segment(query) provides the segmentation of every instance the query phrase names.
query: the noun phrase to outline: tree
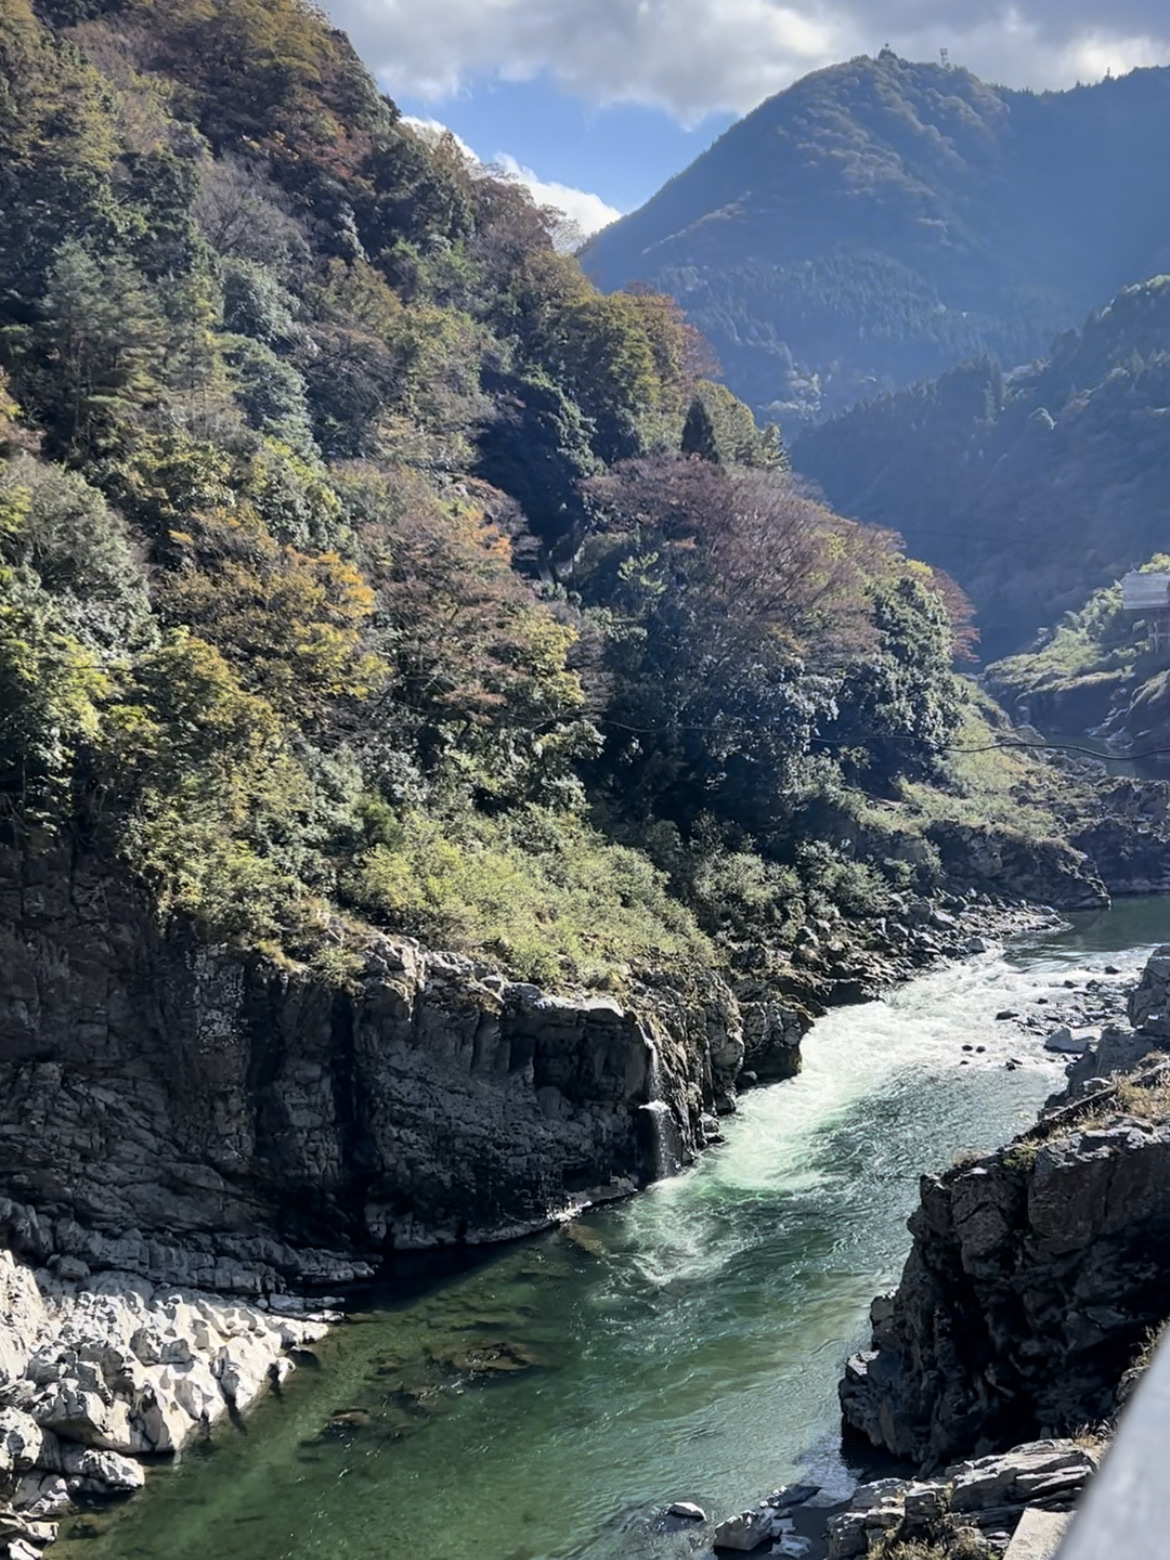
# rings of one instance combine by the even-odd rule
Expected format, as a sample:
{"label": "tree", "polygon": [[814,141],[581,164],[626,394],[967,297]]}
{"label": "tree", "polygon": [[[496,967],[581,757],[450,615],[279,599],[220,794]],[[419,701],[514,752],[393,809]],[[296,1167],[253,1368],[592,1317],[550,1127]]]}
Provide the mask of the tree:
{"label": "tree", "polygon": [[927,775],[960,723],[958,686],[950,670],[953,651],[952,627],[945,604],[932,587],[928,568],[911,565],[892,579],[876,583],[870,589],[878,641],[872,652],[849,669],[838,692],[838,716],[825,730],[825,739],[835,747],[847,778],[883,791],[897,775]]}
{"label": "tree", "polygon": [[545,373],[517,374],[488,368],[482,378],[483,389],[491,396],[492,412],[480,425],[477,442],[479,474],[518,501],[531,528],[551,551],[575,550],[586,515],[581,483],[602,470],[601,464],[590,447],[590,429],[576,404]]}
{"label": "tree", "polygon": [[172,541],[179,550],[180,566],[161,581],[157,599],[165,622],[188,626],[228,658],[245,688],[262,696],[279,712],[309,729],[320,727],[338,703],[366,698],[384,676],[382,661],[364,649],[362,629],[373,608],[374,595],[357,570],[334,553],[308,554],[277,542],[244,505],[234,513],[206,515],[194,523],[191,533],[173,533]]}
{"label": "tree", "polygon": [[680,447],[684,455],[694,454],[714,464],[786,469],[788,464],[777,427],[773,423],[760,430],[750,409],[721,384],[701,380],[696,386],[684,423]]}
{"label": "tree", "polygon": [[69,818],[76,761],[81,747],[96,740],[100,727],[99,702],[109,683],[93,660],[92,651],[64,629],[50,598],[6,567],[0,567],[0,789],[17,800],[26,813],[37,821],[54,824]]}
{"label": "tree", "polygon": [[23,376],[28,395],[46,423],[50,450],[69,459],[90,459],[125,448],[134,438],[133,420],[162,395],[159,380],[166,337],[164,326],[134,271],[115,261],[101,262],[79,242],[69,240],[62,246],[50,270],[38,322],[27,332]]}
{"label": "tree", "polygon": [[85,240],[100,251],[115,242],[121,219],[111,180],[119,153],[109,92],[99,75],[72,47],[40,25],[26,0],[6,0],[0,11],[0,209],[5,214],[0,230],[0,294],[7,314],[23,324],[31,320],[48,271],[64,239]]}
{"label": "tree", "polygon": [[635,462],[589,484],[602,529],[586,545],[574,577],[587,604],[601,611],[610,631],[606,665],[614,686],[605,721],[607,766],[626,799],[686,823],[705,808],[754,831],[773,832],[782,822],[819,723],[832,717],[840,668],[874,642],[867,585],[890,568],[895,553],[889,535],[858,528],[799,495],[781,473],[724,469],[694,458]]}
{"label": "tree", "polygon": [[664,351],[665,322],[645,298],[621,293],[607,296],[593,292],[567,301],[552,311],[533,347],[533,355],[545,370],[573,396],[592,425],[592,444],[595,454],[608,464],[636,456],[650,445],[656,418],[675,411],[681,418],[681,406],[677,406],[678,384],[672,376],[673,355]]}
{"label": "tree", "polygon": [[499,803],[522,798],[549,800],[571,786],[571,759],[590,747],[595,734],[585,719],[585,689],[568,661],[578,636],[572,626],[556,619],[512,569],[510,542],[476,502],[464,499],[439,504],[416,484],[400,492],[373,471],[359,470],[349,474],[350,503],[361,505],[367,517],[360,529],[367,574],[377,592],[372,642],[391,669],[376,718],[394,742],[408,744],[426,774],[457,777]]}
{"label": "tree", "polygon": [[41,463],[24,454],[0,467],[0,561],[14,571],[13,578],[53,599],[57,625],[94,649],[122,649],[144,631],[148,610],[144,576],[124,521],[80,474]]}

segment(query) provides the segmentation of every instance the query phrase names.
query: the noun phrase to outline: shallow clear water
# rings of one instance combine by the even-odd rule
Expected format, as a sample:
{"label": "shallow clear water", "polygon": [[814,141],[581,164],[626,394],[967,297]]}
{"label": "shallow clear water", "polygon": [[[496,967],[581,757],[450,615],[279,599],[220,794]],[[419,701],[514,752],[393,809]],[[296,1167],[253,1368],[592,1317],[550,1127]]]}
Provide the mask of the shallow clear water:
{"label": "shallow clear water", "polygon": [[[661,1502],[690,1498],[723,1515],[784,1480],[808,1474],[832,1493],[850,1484],[837,1444],[836,1383],[844,1357],[863,1341],[869,1299],[895,1281],[909,1243],[904,1220],[916,1201],[918,1174],[943,1168],[960,1152],[990,1148],[1023,1126],[1061,1080],[1062,1066],[994,1012],[1017,1007],[1113,960],[1131,980],[1153,944],[1170,938],[1170,902],[1155,899],[1076,919],[1076,927],[931,973],[880,1002],[831,1013],[806,1040],[801,1077],[749,1094],[727,1128],[728,1142],[685,1173],[564,1230],[498,1250],[457,1275],[418,1284],[336,1331],[320,1349],[320,1366],[303,1368],[240,1428],[226,1427],[176,1468],[153,1472],[146,1492],[120,1512],[82,1521],[91,1536],[68,1540],[53,1552],[64,1560],[359,1560],[622,1560],[690,1554],[685,1538],[658,1535],[650,1516]],[[1004,1069],[1009,1054],[1026,1060],[1018,1071]]]}

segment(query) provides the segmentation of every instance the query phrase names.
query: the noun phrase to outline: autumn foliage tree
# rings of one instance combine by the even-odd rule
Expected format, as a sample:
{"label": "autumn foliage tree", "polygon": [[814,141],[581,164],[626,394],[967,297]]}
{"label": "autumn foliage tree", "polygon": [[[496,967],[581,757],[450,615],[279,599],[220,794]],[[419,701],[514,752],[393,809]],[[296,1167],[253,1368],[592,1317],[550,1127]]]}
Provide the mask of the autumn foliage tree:
{"label": "autumn foliage tree", "polygon": [[458,495],[441,504],[414,482],[391,482],[369,470],[347,474],[346,495],[366,516],[361,532],[365,567],[375,595],[372,642],[390,670],[378,706],[378,725],[389,727],[399,742],[407,741],[425,773],[462,773],[482,795],[500,802],[521,797],[553,798],[571,781],[571,761],[590,745],[593,733],[585,718],[585,694],[580,677],[568,662],[578,636],[572,627],[554,617],[511,568],[511,542],[474,499]]}
{"label": "autumn foliage tree", "polygon": [[774,833],[788,816],[805,760],[821,732],[835,720],[843,690],[883,640],[874,594],[898,577],[900,564],[894,536],[843,520],[799,493],[783,472],[724,468],[694,457],[632,463],[590,484],[600,529],[586,546],[580,584],[585,599],[608,616],[611,640],[607,663],[615,691],[605,722],[607,764],[621,790],[686,821],[708,808],[757,833]]}
{"label": "autumn foliage tree", "polygon": [[255,516],[246,512],[201,516],[187,533],[172,533],[172,542],[181,554],[179,565],[162,580],[156,599],[164,622],[189,625],[205,640],[230,656],[244,686],[262,695],[276,709],[314,729],[339,702],[367,698],[385,676],[381,660],[364,648],[362,627],[373,609],[374,593],[354,566],[332,553],[310,555],[276,541]]}

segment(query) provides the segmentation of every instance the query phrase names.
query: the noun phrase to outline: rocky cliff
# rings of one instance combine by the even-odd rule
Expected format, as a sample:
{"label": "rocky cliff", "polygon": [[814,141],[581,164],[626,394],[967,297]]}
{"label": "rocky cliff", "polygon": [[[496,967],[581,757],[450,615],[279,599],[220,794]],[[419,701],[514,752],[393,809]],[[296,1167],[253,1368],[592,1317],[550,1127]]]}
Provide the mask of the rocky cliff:
{"label": "rocky cliff", "polygon": [[[467,960],[387,937],[370,941],[361,978],[339,985],[301,968],[202,944],[182,926],[161,933],[144,893],[94,860],[67,850],[19,850],[11,839],[0,851],[0,956],[6,976],[0,1004],[0,1192],[36,1213],[4,1221],[8,1245],[39,1264],[62,1258],[228,1292],[255,1292],[293,1282],[338,1284],[367,1272],[391,1251],[440,1243],[497,1239],[541,1227],[572,1203],[641,1185],[694,1153],[729,1099],[744,1053],[740,1003],[714,974],[644,985],[630,998],[550,995]],[[770,1013],[766,1000],[744,1004],[755,1047],[763,1054],[794,1038],[787,1010]]]}
{"label": "rocky cliff", "polygon": [[[1162,1053],[1170,1039],[1170,946],[1154,955],[1128,1007],[1133,1029],[1105,1035],[1096,1058],[1076,1062],[1075,1099],[1063,1099],[1008,1149],[922,1180],[921,1204],[909,1223],[914,1241],[898,1290],[873,1304],[873,1349],[850,1360],[840,1392],[845,1423],[880,1446],[930,1465],[1039,1434],[1066,1432],[1109,1419],[1116,1407],[1119,1382],[1151,1331],[1170,1315],[1170,1075]],[[1133,1062],[1137,1053],[1149,1053],[1134,1073],[1113,1078],[1114,1067]]]}
{"label": "rocky cliff", "polygon": [[409,939],[369,936],[358,975],[331,981],[318,970],[203,942],[182,922],[161,930],[148,892],[104,860],[68,846],[39,847],[0,838],[0,956],[6,976],[0,996],[0,1243],[40,1267],[62,1261],[225,1293],[256,1294],[292,1287],[345,1285],[404,1250],[503,1239],[540,1228],[576,1205],[629,1192],[688,1161],[718,1133],[716,1115],[734,1107],[736,1082],[791,1077],[810,1016],[837,1002],[863,1000],[941,956],[961,956],[983,946],[979,930],[1015,931],[1036,918],[981,898],[905,899],[899,920],[814,922],[765,979],[706,971],[643,972],[624,995],[543,992],[471,959],[426,949]]}

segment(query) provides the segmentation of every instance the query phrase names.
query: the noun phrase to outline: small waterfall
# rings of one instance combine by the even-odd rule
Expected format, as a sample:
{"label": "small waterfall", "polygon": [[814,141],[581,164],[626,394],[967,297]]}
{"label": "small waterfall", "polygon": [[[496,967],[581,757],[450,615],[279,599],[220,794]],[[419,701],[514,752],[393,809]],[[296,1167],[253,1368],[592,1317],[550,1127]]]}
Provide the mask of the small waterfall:
{"label": "small waterfall", "polygon": [[662,1180],[677,1174],[684,1161],[684,1150],[682,1133],[672,1107],[663,1097],[663,1078],[660,1054],[654,1040],[646,1039],[649,1056],[647,1083],[648,1100],[638,1109],[646,1115],[652,1137],[654,1180]]}

